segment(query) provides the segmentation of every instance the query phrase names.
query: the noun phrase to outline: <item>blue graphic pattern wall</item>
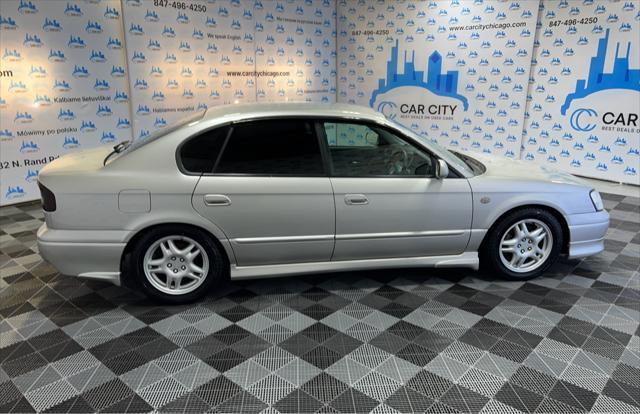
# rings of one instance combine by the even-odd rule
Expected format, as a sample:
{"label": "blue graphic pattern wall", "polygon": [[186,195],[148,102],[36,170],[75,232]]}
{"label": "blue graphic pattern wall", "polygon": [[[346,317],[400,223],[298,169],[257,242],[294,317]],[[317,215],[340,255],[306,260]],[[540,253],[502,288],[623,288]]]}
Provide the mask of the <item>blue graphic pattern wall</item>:
{"label": "blue graphic pattern wall", "polygon": [[256,41],[256,67],[258,71],[256,97],[257,101],[301,101],[330,103],[336,101],[336,6],[333,0],[307,0],[300,2],[260,1],[261,6],[256,11]]}
{"label": "blue graphic pattern wall", "polygon": [[380,79],[378,89],[374,90],[369,103],[372,107],[376,100],[377,96],[397,87],[406,86],[415,86],[419,88],[427,89],[437,95],[451,97],[460,100],[464,106],[464,110],[467,111],[469,106],[467,98],[457,92],[459,73],[457,70],[450,70],[443,74],[441,73],[442,65],[442,57],[436,50],[429,56],[427,71],[420,71],[415,69],[415,51],[411,51],[411,60],[407,61],[407,52],[405,51],[404,56],[403,69],[402,73],[398,73],[398,68],[399,64],[398,59],[398,40],[396,40],[396,44],[391,50],[391,57],[387,64],[387,74],[385,79]]}
{"label": "blue graphic pattern wall", "polygon": [[195,7],[176,9],[173,4],[148,0],[1,0],[0,9],[0,205],[39,198],[36,180],[42,166],[59,156],[82,149],[143,137],[194,111],[225,103],[259,101],[285,101],[350,102],[374,107],[428,139],[452,148],[483,152],[550,166],[581,175],[640,184],[640,3],[636,1],[555,0],[499,1],[475,0],[410,1],[380,0],[207,0],[187,3]]}
{"label": "blue graphic pattern wall", "polygon": [[152,0],[1,0],[0,5],[0,154],[0,205],[39,198],[36,182],[39,169],[46,163],[69,152],[146,136],[193,112],[224,103],[285,100],[335,102],[336,85],[335,2],[331,0],[274,1],[268,0],[211,0],[179,2],[159,2]]}
{"label": "blue graphic pattern wall", "polygon": [[338,78],[339,101],[371,106],[430,140],[452,148],[489,153],[519,159],[525,102],[538,5],[537,1],[436,1],[414,2],[396,1],[354,2],[338,1]]}
{"label": "blue graphic pattern wall", "polygon": [[555,0],[546,2],[462,0],[411,2],[397,1],[338,1],[338,100],[371,106],[429,139],[449,147],[495,154],[551,166],[580,175],[630,183],[639,184],[640,110],[639,80],[640,62],[640,4],[636,1]]}
{"label": "blue graphic pattern wall", "polygon": [[640,68],[636,69],[630,69],[631,62],[630,55],[632,46],[630,40],[626,45],[626,53],[620,57],[620,42],[617,42],[614,57],[613,69],[609,74],[605,70],[605,64],[609,39],[610,29],[606,29],[606,35],[598,41],[598,47],[596,56],[592,58],[589,66],[589,70],[586,79],[579,79],[576,83],[575,91],[567,96],[561,108],[561,114],[564,115],[574,99],[582,99],[594,93],[610,89],[627,89],[633,91],[637,91],[640,86]]}
{"label": "blue graphic pattern wall", "polygon": [[594,1],[575,2],[563,0],[559,2],[545,1],[541,3],[530,87],[523,138],[522,158],[527,161],[545,164],[581,175],[639,184],[640,152],[640,3],[633,1],[610,2]]}
{"label": "blue graphic pattern wall", "polygon": [[195,8],[183,10],[170,7],[153,7],[153,1],[124,0],[125,33],[131,73],[129,78],[133,95],[135,138],[143,137],[174,122],[192,112],[203,110],[214,105],[262,101],[282,101],[289,100],[335,102],[335,4],[328,0],[310,0],[291,2],[281,2],[262,0],[231,0],[194,3]]}
{"label": "blue graphic pattern wall", "polygon": [[22,0],[2,0],[0,6],[0,205],[39,198],[36,182],[39,171],[45,164],[58,157],[76,150],[114,143],[131,137],[128,84],[121,26],[122,13],[119,0],[105,0],[96,3],[78,2]]}

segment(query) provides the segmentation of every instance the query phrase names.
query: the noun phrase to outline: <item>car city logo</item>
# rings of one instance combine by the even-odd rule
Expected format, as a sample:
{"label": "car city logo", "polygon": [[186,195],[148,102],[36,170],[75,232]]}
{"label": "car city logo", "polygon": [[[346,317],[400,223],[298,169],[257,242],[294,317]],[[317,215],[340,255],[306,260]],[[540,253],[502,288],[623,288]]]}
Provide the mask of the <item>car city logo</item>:
{"label": "car city logo", "polygon": [[[440,96],[459,100],[463,105],[465,112],[469,105],[467,98],[457,92],[459,71],[448,71],[442,74],[442,56],[435,50],[429,57],[426,72],[416,71],[415,64],[415,52],[414,50],[409,61],[405,53],[404,65],[405,73],[398,73],[398,67],[399,43],[397,39],[391,50],[391,56],[387,64],[387,74],[385,78],[379,80],[379,88],[373,91],[369,104],[374,107],[377,97],[397,88],[408,86],[422,88]],[[424,105],[402,105],[400,109],[404,113],[424,113]],[[378,103],[377,109],[383,113],[385,108],[389,109],[396,108],[390,106],[390,100]],[[446,115],[441,109],[428,109],[431,115],[439,114]],[[455,109],[451,106],[451,116]]]}
{"label": "car city logo", "polygon": [[570,124],[573,129],[577,131],[584,132],[588,132],[594,130],[597,124],[590,122],[593,117],[597,118],[598,114],[594,109],[586,108],[580,108],[575,110],[572,114],[570,118]]}

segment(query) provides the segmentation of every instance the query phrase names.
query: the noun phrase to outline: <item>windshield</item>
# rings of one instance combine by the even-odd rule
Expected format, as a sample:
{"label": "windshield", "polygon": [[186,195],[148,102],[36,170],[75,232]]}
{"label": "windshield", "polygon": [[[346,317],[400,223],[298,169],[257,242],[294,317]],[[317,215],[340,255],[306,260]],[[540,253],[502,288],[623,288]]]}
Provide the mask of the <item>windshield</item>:
{"label": "windshield", "polygon": [[[139,138],[132,142],[126,141],[115,146],[114,151],[108,158],[107,162],[111,161],[136,150],[186,125],[199,120],[203,117],[205,111],[201,111],[186,117],[170,125],[142,138]],[[117,147],[122,145],[124,147],[119,149]]]}
{"label": "windshield", "polygon": [[427,138],[423,137],[394,120],[388,119],[395,127],[406,134],[415,138],[427,144],[430,149],[457,170],[467,175],[472,176],[476,175],[473,170],[464,160],[457,156],[455,154],[439,144]]}

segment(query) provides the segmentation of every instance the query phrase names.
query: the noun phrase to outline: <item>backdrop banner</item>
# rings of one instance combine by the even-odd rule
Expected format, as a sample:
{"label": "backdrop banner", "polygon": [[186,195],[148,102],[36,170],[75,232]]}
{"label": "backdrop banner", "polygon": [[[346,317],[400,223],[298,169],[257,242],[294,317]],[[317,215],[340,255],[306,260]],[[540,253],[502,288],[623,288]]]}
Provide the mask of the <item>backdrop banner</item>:
{"label": "backdrop banner", "polygon": [[335,3],[328,0],[285,2],[246,0],[195,2],[188,2],[186,7],[180,2],[124,0],[124,14],[135,129],[134,135],[137,139],[164,127],[194,111],[204,110],[213,105],[261,101],[282,101],[289,100],[335,102]]}
{"label": "backdrop banner", "polygon": [[522,158],[528,161],[546,164],[580,175],[636,184],[640,184],[638,172],[640,163],[640,3],[636,1],[604,2],[574,2],[565,0],[560,2],[554,1],[543,2],[539,16],[531,83],[527,108],[528,119],[525,126]]}
{"label": "backdrop banner", "polygon": [[0,205],[40,198],[36,183],[39,170],[48,162],[66,153],[131,138],[128,83],[121,25],[122,12],[120,0],[104,0],[98,3],[81,2],[21,0],[1,0],[0,8]]}
{"label": "backdrop banner", "polygon": [[305,101],[331,103],[336,101],[336,9],[334,0],[306,0],[302,2],[263,1],[255,3],[260,5],[255,12],[256,44],[256,97],[258,101]]}
{"label": "backdrop banner", "polygon": [[520,1],[488,2],[459,0],[414,2],[394,1],[357,3],[345,0],[338,1],[338,49],[339,101],[354,103],[370,106],[433,141],[448,147],[497,154],[512,158],[519,158],[529,72],[538,12],[538,1]]}
{"label": "backdrop banner", "polygon": [[640,4],[636,1],[506,0],[386,1],[316,0],[213,0],[189,1],[142,0],[0,0],[0,206],[39,198],[36,182],[41,166],[71,151],[144,137],[194,112],[219,104],[264,101],[347,102],[370,106],[427,138],[450,148],[483,152],[555,167],[580,175],[640,185]]}

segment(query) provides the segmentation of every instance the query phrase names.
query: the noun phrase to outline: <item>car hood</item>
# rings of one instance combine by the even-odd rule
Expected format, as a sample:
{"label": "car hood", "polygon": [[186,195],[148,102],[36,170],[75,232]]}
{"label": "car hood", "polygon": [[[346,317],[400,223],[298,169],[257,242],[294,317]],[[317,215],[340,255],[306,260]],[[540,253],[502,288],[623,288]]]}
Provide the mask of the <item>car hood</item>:
{"label": "car hood", "polygon": [[573,185],[583,187],[590,187],[588,182],[571,174],[554,169],[544,165],[539,165],[529,162],[518,160],[513,160],[505,157],[474,153],[467,153],[467,155],[480,161],[486,168],[486,172],[480,176],[495,178],[500,178],[515,179],[523,181],[534,181],[559,184]]}

